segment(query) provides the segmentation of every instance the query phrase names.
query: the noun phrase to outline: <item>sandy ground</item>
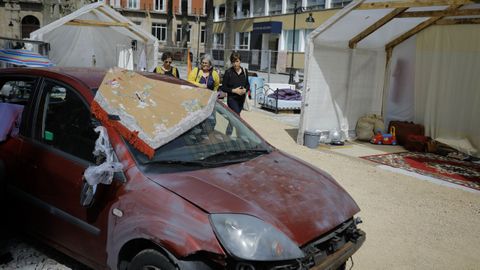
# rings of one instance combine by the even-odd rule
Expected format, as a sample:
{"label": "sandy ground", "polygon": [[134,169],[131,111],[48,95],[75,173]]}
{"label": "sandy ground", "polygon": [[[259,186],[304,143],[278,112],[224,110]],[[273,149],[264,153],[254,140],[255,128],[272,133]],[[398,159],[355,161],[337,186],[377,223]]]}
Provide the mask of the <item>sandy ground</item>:
{"label": "sandy ground", "polygon": [[382,169],[367,161],[334,153],[328,150],[311,149],[296,144],[294,139],[295,127],[274,120],[274,116],[253,110],[242,112],[242,117],[270,143],[281,150],[298,157],[328,172],[351,194],[361,208],[359,215],[365,222],[359,226],[367,233],[367,240],[354,257],[354,269],[480,269],[480,258],[478,249],[480,245],[480,193],[466,191],[440,185]]}
{"label": "sandy ground", "polygon": [[[362,248],[353,257],[354,265],[353,269],[453,269],[480,269],[480,253],[477,249],[480,245],[480,192],[471,192],[432,183],[382,169],[375,164],[363,160],[332,152],[327,148],[310,149],[296,144],[294,139],[299,116],[280,115],[266,113],[256,109],[242,112],[242,117],[270,143],[281,150],[298,157],[328,172],[351,194],[361,208],[359,215],[365,222],[359,226],[367,233],[367,239]],[[15,260],[7,265],[1,265],[0,269],[77,269],[81,267],[51,252],[34,249],[21,241],[13,240],[11,247]],[[347,270],[351,265],[351,261],[348,261]]]}

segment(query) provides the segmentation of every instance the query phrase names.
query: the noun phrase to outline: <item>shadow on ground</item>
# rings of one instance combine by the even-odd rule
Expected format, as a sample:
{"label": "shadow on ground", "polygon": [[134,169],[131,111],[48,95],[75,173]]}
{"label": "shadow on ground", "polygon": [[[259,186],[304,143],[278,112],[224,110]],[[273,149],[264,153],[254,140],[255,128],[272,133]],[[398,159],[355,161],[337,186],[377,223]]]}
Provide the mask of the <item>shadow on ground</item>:
{"label": "shadow on ground", "polygon": [[298,129],[299,128],[294,128],[290,129],[285,129],[285,130],[293,140],[295,142],[297,141]]}

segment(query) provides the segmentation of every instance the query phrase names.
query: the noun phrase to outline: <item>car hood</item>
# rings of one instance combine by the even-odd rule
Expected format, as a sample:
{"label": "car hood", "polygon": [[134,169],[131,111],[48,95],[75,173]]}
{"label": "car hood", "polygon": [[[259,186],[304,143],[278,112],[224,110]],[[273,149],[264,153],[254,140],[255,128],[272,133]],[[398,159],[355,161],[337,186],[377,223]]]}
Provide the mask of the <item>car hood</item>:
{"label": "car hood", "polygon": [[300,245],[304,244],[316,238],[329,231],[359,212],[358,206],[347,192],[334,180],[326,173],[279,151],[275,151],[269,154],[263,155],[249,161],[222,167],[171,174],[147,175],[153,181],[168,189],[201,208],[208,213],[240,213],[255,216],[275,226]]}

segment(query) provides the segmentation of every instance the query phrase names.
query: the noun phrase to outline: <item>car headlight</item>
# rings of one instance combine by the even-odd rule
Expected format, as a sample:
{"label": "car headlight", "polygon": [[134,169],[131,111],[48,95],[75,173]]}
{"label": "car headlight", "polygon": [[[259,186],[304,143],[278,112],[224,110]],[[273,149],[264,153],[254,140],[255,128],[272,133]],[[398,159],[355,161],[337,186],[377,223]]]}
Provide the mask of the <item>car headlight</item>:
{"label": "car headlight", "polygon": [[212,214],[210,218],[216,234],[225,249],[234,256],[245,260],[260,261],[268,261],[289,260],[304,257],[303,253],[295,243],[284,234],[269,224],[259,219],[252,216],[239,214]]}

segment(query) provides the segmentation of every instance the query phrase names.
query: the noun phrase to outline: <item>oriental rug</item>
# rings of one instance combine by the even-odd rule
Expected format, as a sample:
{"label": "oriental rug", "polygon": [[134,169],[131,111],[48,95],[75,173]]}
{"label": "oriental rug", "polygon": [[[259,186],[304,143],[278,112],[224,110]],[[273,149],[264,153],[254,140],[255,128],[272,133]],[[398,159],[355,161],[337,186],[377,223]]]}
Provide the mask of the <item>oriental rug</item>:
{"label": "oriental rug", "polygon": [[474,189],[480,190],[480,164],[472,163],[474,162],[463,161],[430,153],[408,152],[400,152],[402,153],[385,154],[361,157],[364,159],[389,166],[406,170],[420,174],[432,177]]}

